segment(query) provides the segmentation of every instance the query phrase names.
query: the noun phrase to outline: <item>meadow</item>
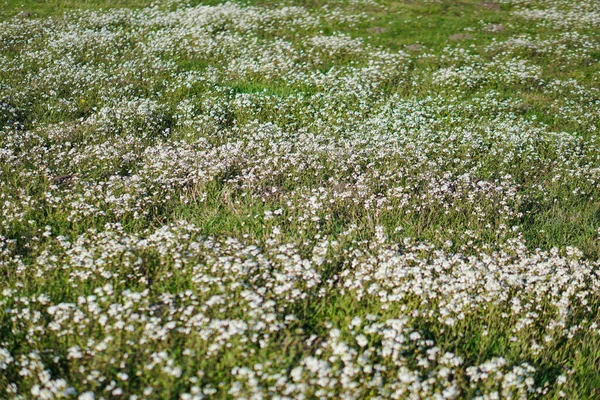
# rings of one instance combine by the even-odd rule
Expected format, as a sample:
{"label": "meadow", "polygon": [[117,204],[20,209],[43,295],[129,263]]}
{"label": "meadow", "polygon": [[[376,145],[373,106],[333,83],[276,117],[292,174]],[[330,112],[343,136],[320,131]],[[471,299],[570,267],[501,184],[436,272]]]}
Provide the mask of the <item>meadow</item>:
{"label": "meadow", "polygon": [[288,0],[282,1],[0,0],[0,398],[12,399],[426,399],[598,399],[600,395],[600,5],[597,0]]}

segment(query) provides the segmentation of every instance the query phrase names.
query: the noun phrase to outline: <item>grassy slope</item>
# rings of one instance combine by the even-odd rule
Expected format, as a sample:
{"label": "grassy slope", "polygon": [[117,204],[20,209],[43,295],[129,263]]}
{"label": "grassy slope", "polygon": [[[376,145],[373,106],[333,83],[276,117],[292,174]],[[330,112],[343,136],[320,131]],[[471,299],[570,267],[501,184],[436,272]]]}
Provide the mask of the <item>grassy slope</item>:
{"label": "grassy slope", "polygon": [[[526,24],[517,26],[511,23],[509,6],[489,7],[477,0],[447,1],[427,3],[388,0],[380,2],[385,6],[385,12],[380,9],[366,6],[362,10],[371,16],[371,20],[362,24],[359,29],[346,31],[352,36],[364,38],[367,43],[393,50],[404,50],[415,56],[415,71],[422,67],[437,68],[440,62],[435,58],[417,59],[418,51],[412,51],[410,46],[416,44],[426,46],[432,54],[439,55],[444,46],[462,44],[476,54],[483,54],[482,49],[491,43],[519,34],[538,35],[542,38],[551,33],[551,29]],[[569,245],[579,247],[586,255],[596,258],[600,256],[600,243],[592,238],[600,221],[600,202],[571,202],[563,188],[557,187],[555,192],[558,203],[552,202],[528,216],[524,225],[526,238],[532,247],[548,248]],[[523,104],[517,115],[527,118],[535,117],[539,123],[545,124],[553,131],[578,132],[578,123],[564,118],[556,118],[556,114],[549,109],[553,99],[524,84],[510,87],[483,87],[457,95],[467,102],[471,98],[492,88],[503,94],[507,98],[520,98]],[[95,9],[128,7],[137,8],[156,3],[138,0],[87,0],[19,1],[9,0],[0,11],[0,18],[9,18],[23,11],[31,13],[31,18],[40,18],[78,9]],[[563,69],[554,65],[552,56],[531,53],[530,58],[535,64],[544,66],[543,79],[577,79],[582,85],[600,88],[597,76],[598,64],[581,65],[576,68]],[[261,81],[240,82],[233,90],[251,93],[265,90],[274,94],[287,94],[289,89]],[[389,91],[417,97],[426,98],[435,88],[431,86],[414,87],[406,86],[390,86]],[[492,33],[481,30],[465,32],[463,28],[489,24],[503,24],[505,28],[503,32]],[[292,1],[287,4],[318,8],[327,3],[319,0],[307,1]],[[206,66],[192,60],[178,60],[183,69],[201,69]],[[319,27],[326,33],[333,31],[345,31],[343,26]],[[189,4],[216,4],[220,1],[193,1]],[[241,2],[250,5],[267,5],[259,0]],[[466,38],[452,41],[451,36],[457,34],[467,34]],[[443,220],[439,225],[431,227],[435,230],[447,223]],[[219,221],[224,217],[218,212],[215,216]],[[222,231],[226,231],[232,227],[226,224]],[[593,35],[595,31],[581,32]]]}
{"label": "grassy slope", "polygon": [[[453,34],[464,33],[462,28],[477,25],[479,20],[489,24],[505,24],[506,31],[494,34],[481,31],[469,32],[471,38],[461,40],[475,52],[496,40],[520,33],[544,35],[549,33],[540,28],[511,25],[508,8],[504,6],[497,10],[484,7],[477,0],[434,3],[426,5],[400,1],[382,1],[390,11],[383,12],[378,9],[364,9],[373,16],[373,21],[347,33],[365,38],[368,43],[392,49],[402,49],[417,43],[427,47],[435,54],[439,54],[444,46],[454,43],[449,37]],[[600,203],[583,202],[568,196],[569,188],[556,187],[555,195],[559,202],[549,202],[525,217],[523,231],[531,247],[547,248],[570,245],[581,248],[589,258],[600,257],[600,244],[593,237],[600,222]],[[184,217],[203,226],[206,234],[224,234],[262,236],[262,223],[245,219],[245,215],[254,213],[261,205],[245,204],[238,208],[223,206],[219,189],[215,187],[214,194],[207,204],[197,208],[185,206],[177,209],[170,215],[159,216],[159,222]],[[112,1],[106,0],[72,1],[17,1],[9,0],[0,10],[0,18],[9,18],[23,11],[31,12],[34,18],[42,18],[75,9],[91,9],[111,7],[139,7],[149,4],[143,1]],[[577,124],[557,119],[547,110],[551,100],[524,86],[515,88],[497,88],[500,93],[506,90],[506,96],[524,98],[526,106],[520,112],[526,117],[537,116],[539,122],[549,125],[553,130],[577,132]],[[512,347],[505,341],[501,326],[497,327],[497,339],[491,338],[485,345],[480,342],[478,327],[466,326],[460,340],[447,344],[446,348],[456,347],[471,353],[473,359],[483,360],[494,354],[518,355],[519,349]],[[600,384],[595,365],[598,355],[597,343],[582,341],[579,348],[571,349],[576,355],[571,364],[581,382],[585,382],[578,396],[592,398],[594,391]],[[310,303],[310,308],[297,313],[306,317],[308,328],[318,331],[320,317],[344,321],[346,312],[351,316],[353,309],[361,308],[365,313],[379,305],[353,304],[343,297],[336,300],[337,308],[333,309],[323,302]],[[554,69],[548,56],[532,55],[535,63],[548,66],[543,70],[545,80],[576,78],[583,84],[600,87],[593,74],[599,70],[597,64],[566,70]],[[437,230],[447,225],[450,221],[439,219],[422,226],[422,221],[407,220],[402,221],[408,232],[417,238],[432,239]],[[235,89],[243,93],[267,89],[276,93],[280,88],[261,81],[239,82]],[[392,85],[388,90],[425,97],[433,90],[432,86],[413,88]],[[205,66],[195,64],[193,60],[181,60],[182,68],[197,68]],[[294,3],[317,8],[326,2],[316,1]],[[465,102],[478,93],[474,91],[460,94]],[[436,61],[417,60],[414,67],[418,69],[420,63],[435,63]],[[554,360],[542,360],[539,364],[551,366]],[[235,360],[224,360],[223,364],[235,365]],[[343,30],[343,27],[324,27],[330,30]],[[65,225],[62,229],[73,232],[73,227]],[[555,374],[550,367],[541,373]],[[83,231],[88,227],[83,225],[74,231]],[[47,223],[58,224],[50,218]],[[257,1],[248,3],[262,4],[266,3]],[[556,359],[563,359],[557,352]]]}

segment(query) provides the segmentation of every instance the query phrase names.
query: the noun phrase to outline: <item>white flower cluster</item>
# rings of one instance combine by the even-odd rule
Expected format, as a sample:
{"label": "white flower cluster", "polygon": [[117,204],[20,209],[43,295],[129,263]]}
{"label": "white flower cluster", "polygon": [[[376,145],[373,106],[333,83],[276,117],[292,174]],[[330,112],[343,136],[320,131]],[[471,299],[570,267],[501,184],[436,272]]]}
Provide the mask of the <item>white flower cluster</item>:
{"label": "white flower cluster", "polygon": [[599,15],[598,2],[502,0],[511,17],[540,31],[496,30],[482,47],[454,41],[431,49],[415,47],[411,53],[383,48],[357,33],[386,7],[369,0],[328,2],[324,7],[215,5],[191,5],[176,1],[145,8],[71,12],[60,17],[7,19],[0,26],[0,398],[240,398],[517,399],[575,395],[582,378],[581,359],[596,357],[600,295],[598,224],[600,187],[600,90],[597,84],[600,40],[590,32]]}
{"label": "white flower cluster", "polygon": [[[242,358],[231,361],[233,382],[227,393],[236,396],[266,396],[273,391],[292,398],[339,395],[348,398],[361,398],[368,394],[395,398],[416,397],[460,398],[463,386],[472,388],[481,398],[548,393],[549,387],[535,386],[535,368],[525,362],[514,366],[501,357],[468,367],[461,356],[442,350],[426,326],[437,326],[443,331],[457,329],[467,320],[479,319],[483,328],[490,307],[502,314],[502,326],[524,345],[535,347],[538,352],[591,327],[589,322],[573,326],[568,320],[577,310],[590,309],[591,296],[600,291],[597,264],[587,264],[573,255],[568,258],[543,253],[529,254],[516,242],[510,253],[482,254],[479,259],[446,254],[426,244],[411,245],[407,240],[400,249],[381,234],[373,243],[353,242],[354,250],[343,256],[348,264],[340,275],[324,281],[323,273],[331,266],[327,256],[340,245],[324,240],[315,244],[313,257],[304,258],[297,246],[269,240],[264,250],[232,240],[200,236],[200,228],[181,222],[140,236],[126,233],[120,225],[107,226],[103,232],[83,234],[72,243],[61,237],[21,275],[62,275],[65,287],[76,288],[91,284],[96,286],[91,295],[77,297],[73,303],[51,301],[49,296],[23,297],[7,290],[2,297],[13,331],[23,333],[25,342],[34,347],[42,346],[49,336],[65,342],[64,362],[81,365],[72,378],[113,394],[124,391],[131,380],[152,377],[149,382],[184,378],[200,390],[202,384],[211,386],[211,368],[230,351],[237,350]],[[328,321],[310,335],[303,323],[307,315],[302,301],[312,297],[326,301],[334,293],[349,304],[372,303],[375,314],[353,317],[337,329]],[[2,348],[2,369],[13,365],[32,382],[31,395],[43,398],[70,390],[63,379],[51,380],[48,368],[34,352],[17,360]],[[293,353],[305,347],[313,349],[290,370],[273,359],[264,365],[245,362],[265,350],[276,357],[279,337],[293,331],[305,340],[286,344]],[[152,294],[156,287],[166,287],[183,278],[190,290]],[[544,324],[544,338],[515,336],[535,324]],[[111,378],[104,369],[86,370],[86,365],[100,366],[106,361],[115,372]],[[122,354],[114,345],[123,342],[128,350]],[[181,349],[172,347],[171,343],[180,343]],[[204,370],[189,369],[204,365]],[[101,332],[93,338],[89,332]]]}

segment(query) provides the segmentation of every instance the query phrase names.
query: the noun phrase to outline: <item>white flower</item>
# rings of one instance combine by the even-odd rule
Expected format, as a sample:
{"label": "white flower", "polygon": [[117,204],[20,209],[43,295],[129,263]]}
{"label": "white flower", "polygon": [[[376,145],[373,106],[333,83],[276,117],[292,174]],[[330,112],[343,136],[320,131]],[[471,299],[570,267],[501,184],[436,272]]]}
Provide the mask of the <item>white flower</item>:
{"label": "white flower", "polygon": [[368,344],[368,340],[366,336],[362,334],[361,334],[356,337],[356,340],[359,346],[364,347]]}
{"label": "white flower", "polygon": [[11,364],[14,360],[10,353],[7,349],[0,347],[0,370],[6,370],[9,364]]}

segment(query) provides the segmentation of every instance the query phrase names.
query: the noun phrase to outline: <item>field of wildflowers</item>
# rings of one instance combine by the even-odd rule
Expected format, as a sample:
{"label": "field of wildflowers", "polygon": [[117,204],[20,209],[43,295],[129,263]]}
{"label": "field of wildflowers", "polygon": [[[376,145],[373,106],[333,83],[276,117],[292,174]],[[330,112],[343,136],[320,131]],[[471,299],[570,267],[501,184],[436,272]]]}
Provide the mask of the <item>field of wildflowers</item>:
{"label": "field of wildflowers", "polygon": [[600,395],[600,3],[596,0],[356,0],[218,1],[172,0],[152,3],[142,0],[0,0],[0,399],[179,399],[228,398],[251,399],[599,399]]}

